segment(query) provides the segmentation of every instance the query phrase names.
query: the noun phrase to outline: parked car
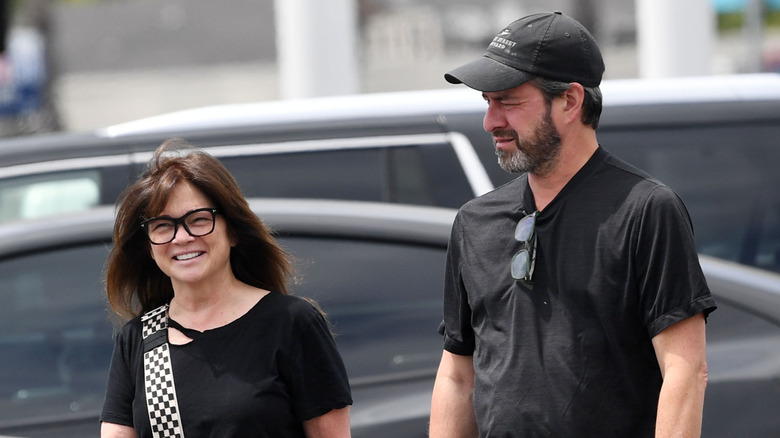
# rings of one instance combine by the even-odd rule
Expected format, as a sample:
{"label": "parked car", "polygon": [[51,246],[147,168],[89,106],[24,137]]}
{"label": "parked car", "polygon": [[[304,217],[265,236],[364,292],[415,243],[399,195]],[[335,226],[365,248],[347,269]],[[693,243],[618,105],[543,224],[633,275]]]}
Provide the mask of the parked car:
{"label": "parked car", "polygon": [[[0,221],[26,219],[113,203],[120,192],[141,171],[151,152],[166,138],[180,136],[220,158],[235,175],[247,196],[340,199],[455,207],[513,178],[498,167],[491,139],[481,128],[485,105],[477,91],[454,86],[450,89],[221,106],[183,111],[122,124],[87,133],[25,137],[0,141]],[[780,192],[772,188],[780,186],[780,73],[718,77],[605,81],[602,87],[605,107],[598,134],[602,146],[653,175],[676,190],[686,202],[693,217],[700,253],[780,272]]]}
{"label": "parked car", "polygon": [[[346,201],[265,199],[252,201],[253,210],[275,230],[283,247],[295,256],[301,281],[293,287],[294,294],[316,298],[331,319],[353,388],[352,435],[356,438],[425,438],[432,387],[443,343],[436,331],[440,319],[446,247],[455,209]],[[113,208],[99,207],[78,213],[0,225],[0,434],[27,437],[98,437],[98,416],[103,397],[113,342],[100,275],[110,247]],[[780,275],[704,256],[701,261],[720,308],[708,320],[709,383],[705,405],[704,436],[711,438],[768,437],[780,430],[780,384]]]}

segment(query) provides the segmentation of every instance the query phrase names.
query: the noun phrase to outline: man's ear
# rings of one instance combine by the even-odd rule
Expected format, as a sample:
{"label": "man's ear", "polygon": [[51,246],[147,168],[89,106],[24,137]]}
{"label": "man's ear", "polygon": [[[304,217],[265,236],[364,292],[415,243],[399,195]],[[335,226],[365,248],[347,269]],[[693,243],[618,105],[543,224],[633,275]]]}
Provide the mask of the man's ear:
{"label": "man's ear", "polygon": [[570,84],[569,88],[564,92],[562,96],[565,102],[564,111],[567,121],[582,120],[582,108],[584,103],[585,93],[584,87],[580,84],[575,82]]}

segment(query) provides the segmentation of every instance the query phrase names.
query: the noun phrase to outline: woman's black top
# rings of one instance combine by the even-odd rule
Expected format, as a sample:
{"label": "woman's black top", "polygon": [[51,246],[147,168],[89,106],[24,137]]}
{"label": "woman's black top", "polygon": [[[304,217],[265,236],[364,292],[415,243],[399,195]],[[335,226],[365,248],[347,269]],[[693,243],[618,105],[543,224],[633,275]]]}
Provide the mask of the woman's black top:
{"label": "woman's black top", "polygon": [[[308,302],[300,298],[272,292],[265,296],[247,314],[224,326],[203,332],[187,329],[172,320],[168,323],[194,340],[186,345],[171,345],[171,358],[180,413],[185,437],[304,437],[302,422],[322,415],[333,409],[342,408],[352,403],[346,371],[324,317]],[[143,346],[140,316],[126,324],[117,334],[101,421],[134,427],[139,438],[151,437],[143,380]]]}

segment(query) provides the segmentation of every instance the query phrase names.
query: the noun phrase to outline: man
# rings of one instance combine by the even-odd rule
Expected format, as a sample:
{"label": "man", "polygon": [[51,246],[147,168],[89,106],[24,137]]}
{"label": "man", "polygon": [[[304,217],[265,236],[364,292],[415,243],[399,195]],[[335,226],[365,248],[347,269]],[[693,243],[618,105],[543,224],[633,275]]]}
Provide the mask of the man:
{"label": "man", "polygon": [[583,25],[559,13],[529,15],[511,24],[494,38],[483,57],[444,75],[450,83],[462,83],[481,92],[487,104],[483,128],[492,134],[500,166],[510,172],[523,173],[515,180],[462,206],[454,223],[447,259],[443,320],[444,350],[434,388],[430,432],[430,438],[483,437],[699,437],[706,380],[705,317],[716,308],[698,262],[690,219],[682,201],[666,186],[610,155],[598,144],[595,131],[601,111],[600,82],[605,68],[598,46]]}

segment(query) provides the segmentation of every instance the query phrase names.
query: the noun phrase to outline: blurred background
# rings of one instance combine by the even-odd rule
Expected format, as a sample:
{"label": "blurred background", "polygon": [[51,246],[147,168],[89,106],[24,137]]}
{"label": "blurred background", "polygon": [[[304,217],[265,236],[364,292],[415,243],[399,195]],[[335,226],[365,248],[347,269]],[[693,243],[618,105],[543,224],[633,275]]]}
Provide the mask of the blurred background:
{"label": "blurred background", "polygon": [[[680,10],[667,12],[670,17],[641,24],[649,5],[660,5],[663,0],[301,0],[2,0],[0,43],[0,136],[15,136],[54,131],[84,131],[148,116],[200,106],[280,99],[318,94],[314,88],[292,97],[285,89],[285,78],[295,86],[301,74],[317,75],[332,63],[350,69],[348,94],[449,87],[442,76],[445,71],[481,54],[496,32],[513,20],[533,12],[560,10],[584,23],[599,42],[607,64],[606,79],[646,77],[640,62],[641,26],[652,30],[650,38],[670,35],[673,41],[691,41],[705,49],[709,59],[706,74],[733,74],[780,70],[780,0],[700,0],[704,6],[692,12],[680,3]],[[686,25],[704,16],[706,42],[697,27]],[[335,44],[327,44],[336,33],[346,35]],[[334,4],[346,9],[337,16],[327,16],[335,11]],[[293,58],[314,61],[309,64],[296,64]]]}

